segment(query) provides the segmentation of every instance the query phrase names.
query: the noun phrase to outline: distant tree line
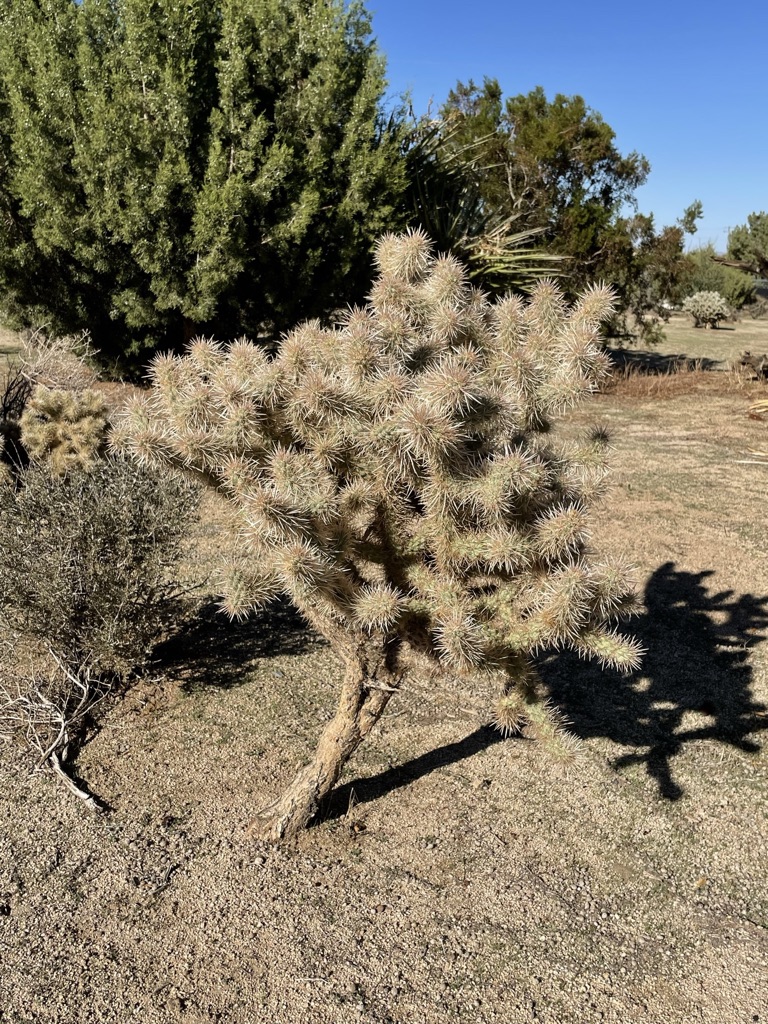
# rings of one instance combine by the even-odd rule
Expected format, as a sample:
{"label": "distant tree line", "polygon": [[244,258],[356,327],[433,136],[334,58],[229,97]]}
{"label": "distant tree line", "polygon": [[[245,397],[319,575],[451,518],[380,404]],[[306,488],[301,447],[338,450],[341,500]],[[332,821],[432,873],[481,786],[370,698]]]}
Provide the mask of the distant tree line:
{"label": "distant tree line", "polygon": [[[670,301],[680,300],[691,265],[683,246],[702,210],[694,202],[676,224],[657,229],[652,217],[638,213],[635,195],[651,170],[644,156],[619,152],[612,128],[578,96],[547,97],[542,89],[504,99],[496,80],[457,85],[436,117],[415,117],[403,107],[385,108],[385,62],[371,37],[371,22],[362,4],[331,0],[187,0],[15,0],[0,12],[0,313],[8,326],[45,326],[56,335],[89,329],[105,363],[136,368],[157,348],[179,348],[194,334],[275,339],[302,318],[332,321],[339,308],[363,301],[371,282],[373,241],[385,231],[418,225],[465,262],[474,282],[493,294],[528,290],[538,277],[556,274],[571,299],[591,281],[606,280],[618,294],[612,332],[653,337]],[[760,266],[750,240],[761,237],[761,222],[734,236],[731,256],[741,269]]]}

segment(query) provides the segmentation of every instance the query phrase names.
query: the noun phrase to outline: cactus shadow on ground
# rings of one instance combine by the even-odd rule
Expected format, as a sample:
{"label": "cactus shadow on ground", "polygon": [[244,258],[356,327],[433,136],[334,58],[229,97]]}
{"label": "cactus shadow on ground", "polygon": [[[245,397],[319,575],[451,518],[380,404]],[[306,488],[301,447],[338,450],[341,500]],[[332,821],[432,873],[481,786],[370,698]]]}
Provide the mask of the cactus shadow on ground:
{"label": "cactus shadow on ground", "polygon": [[657,784],[660,797],[675,801],[685,794],[673,772],[673,760],[690,744],[709,739],[750,754],[762,749],[755,736],[768,728],[768,707],[753,700],[750,650],[764,639],[768,623],[768,596],[737,595],[731,590],[710,593],[708,582],[714,571],[689,572],[678,569],[669,561],[653,571],[644,590],[644,613],[634,621],[634,633],[647,650],[640,670],[628,676],[587,665],[566,651],[543,660],[540,670],[551,697],[571,722],[571,729],[582,739],[602,737],[630,749],[610,762],[618,770],[640,764]]}
{"label": "cactus shadow on ground", "polygon": [[[649,578],[643,595],[644,613],[634,621],[633,633],[647,649],[641,670],[627,676],[583,662],[568,651],[543,659],[539,669],[552,699],[571,723],[570,729],[581,739],[606,738],[631,750],[610,762],[617,771],[639,763],[656,783],[660,797],[675,801],[685,794],[673,773],[673,760],[689,744],[710,739],[746,753],[757,753],[761,748],[755,736],[768,728],[768,706],[752,700],[752,668],[748,661],[751,648],[766,638],[759,634],[768,628],[768,596],[736,595],[730,590],[710,594],[706,584],[713,571],[686,572],[669,562],[660,566]],[[370,777],[355,778],[332,795],[319,819],[326,821],[343,816],[351,804],[374,801],[440,768],[463,760],[503,739],[492,726],[483,726],[462,739]]]}
{"label": "cactus shadow on ground", "polygon": [[320,646],[326,646],[326,641],[315,633],[289,601],[281,597],[262,612],[243,621],[231,621],[221,611],[217,601],[208,602],[185,627],[156,648],[155,659],[165,671],[182,680],[185,689],[192,690],[206,685],[226,689],[245,683],[252,669],[254,660],[282,655],[295,655]]}
{"label": "cactus shadow on ground", "polygon": [[340,786],[330,794],[324,807],[315,820],[314,825],[345,816],[351,806],[371,802],[408,785],[438,769],[452,765],[471,757],[505,739],[497,729],[490,725],[482,725],[461,740],[443,745],[401,764],[393,765],[373,776],[356,778]]}

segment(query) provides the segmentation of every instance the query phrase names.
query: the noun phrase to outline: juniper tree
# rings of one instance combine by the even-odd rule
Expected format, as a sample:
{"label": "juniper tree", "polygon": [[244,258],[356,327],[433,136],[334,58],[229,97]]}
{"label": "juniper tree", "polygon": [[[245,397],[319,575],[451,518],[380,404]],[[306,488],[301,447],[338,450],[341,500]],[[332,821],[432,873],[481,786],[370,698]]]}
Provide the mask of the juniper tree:
{"label": "juniper tree", "polygon": [[517,229],[545,228],[537,244],[564,260],[559,267],[563,286],[571,296],[597,277],[610,281],[616,293],[616,312],[609,332],[625,336],[630,330],[652,344],[660,339],[659,320],[665,317],[665,302],[676,299],[680,280],[687,267],[684,251],[685,235],[695,232],[702,205],[694,201],[674,225],[658,227],[652,217],[637,213],[636,191],[647,179],[651,165],[637,152],[622,154],[617,147],[614,129],[580,96],[555,95],[550,101],[540,86],[526,94],[504,98],[497,80],[485,78],[482,86],[458,82],[441,109],[447,147],[471,166],[477,187],[486,206],[499,218],[514,214]]}
{"label": "juniper tree", "polygon": [[638,645],[616,632],[613,621],[633,607],[629,567],[620,561],[598,560],[588,554],[589,507],[602,491],[607,437],[598,429],[571,443],[552,439],[549,421],[595,389],[609,368],[598,339],[599,325],[612,311],[612,294],[604,287],[590,288],[571,309],[551,281],[538,284],[527,304],[515,296],[492,303],[468,282],[465,270],[453,256],[434,256],[423,234],[382,237],[376,249],[377,277],[365,308],[351,308],[333,330],[308,321],[285,338],[274,361],[244,339],[226,348],[211,340],[195,340],[185,356],[160,355],[151,366],[151,390],[139,396],[111,437],[116,447],[145,462],[190,471],[224,494],[240,512],[242,555],[225,568],[224,609],[237,618],[285,593],[347,664],[335,716],[321,736],[314,758],[263,816],[274,838],[292,835],[306,825],[338,779],[345,763],[413,672],[426,662],[452,673],[485,676],[497,692],[495,723],[506,733],[521,730],[564,754],[574,745],[542,690],[533,661],[538,651],[566,646],[608,665],[630,670],[638,663]]}
{"label": "juniper tree", "polygon": [[735,227],[728,235],[728,253],[726,258],[717,258],[724,264],[763,278],[768,277],[768,213],[763,211],[750,214],[746,224]]}
{"label": "juniper tree", "polygon": [[383,112],[384,62],[370,36],[370,19],[360,4],[333,0],[153,0],[16,0],[0,9],[0,291],[5,314],[19,326],[47,324],[58,334],[89,328],[104,361],[139,359],[153,346],[179,344],[200,329],[217,329],[232,339],[244,330],[277,336],[300,317],[324,315],[368,287],[367,267],[360,258],[381,231],[403,222],[396,211],[405,182],[399,126]]}

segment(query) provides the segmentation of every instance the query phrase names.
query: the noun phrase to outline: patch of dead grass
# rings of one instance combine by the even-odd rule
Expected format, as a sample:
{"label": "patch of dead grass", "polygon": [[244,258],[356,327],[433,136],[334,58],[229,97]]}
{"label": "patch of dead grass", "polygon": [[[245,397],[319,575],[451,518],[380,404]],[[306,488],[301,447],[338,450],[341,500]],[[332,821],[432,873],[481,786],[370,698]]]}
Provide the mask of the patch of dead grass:
{"label": "patch of dead grass", "polygon": [[617,367],[603,390],[622,399],[637,399],[652,398],[664,400],[697,394],[718,395],[739,395],[751,401],[764,397],[768,392],[768,383],[749,379],[747,374],[734,370],[712,370],[699,361],[683,359],[664,362],[660,368],[650,368],[645,365],[639,365],[629,358],[624,365]]}

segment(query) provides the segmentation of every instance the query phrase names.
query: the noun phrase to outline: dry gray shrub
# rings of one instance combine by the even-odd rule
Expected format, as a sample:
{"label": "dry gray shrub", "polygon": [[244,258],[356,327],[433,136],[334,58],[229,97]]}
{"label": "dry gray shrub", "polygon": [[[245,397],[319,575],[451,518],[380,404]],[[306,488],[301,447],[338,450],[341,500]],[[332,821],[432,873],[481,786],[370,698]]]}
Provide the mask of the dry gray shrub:
{"label": "dry gray shrub", "polygon": [[28,336],[21,349],[21,363],[25,375],[32,384],[65,391],[82,391],[93,387],[98,381],[98,374],[92,363],[95,353],[91,347],[89,334],[85,332],[77,336],[48,337],[41,331],[35,331]]}
{"label": "dry gray shrub", "polygon": [[0,683],[0,735],[22,735],[39,756],[38,764],[54,767],[76,750],[95,705],[126,682],[173,623],[178,613],[178,561],[195,506],[194,488],[172,476],[114,459],[100,460],[88,471],[75,470],[62,476],[53,475],[43,466],[30,466],[13,486],[0,484],[0,639],[26,664],[13,674],[6,669]]}

